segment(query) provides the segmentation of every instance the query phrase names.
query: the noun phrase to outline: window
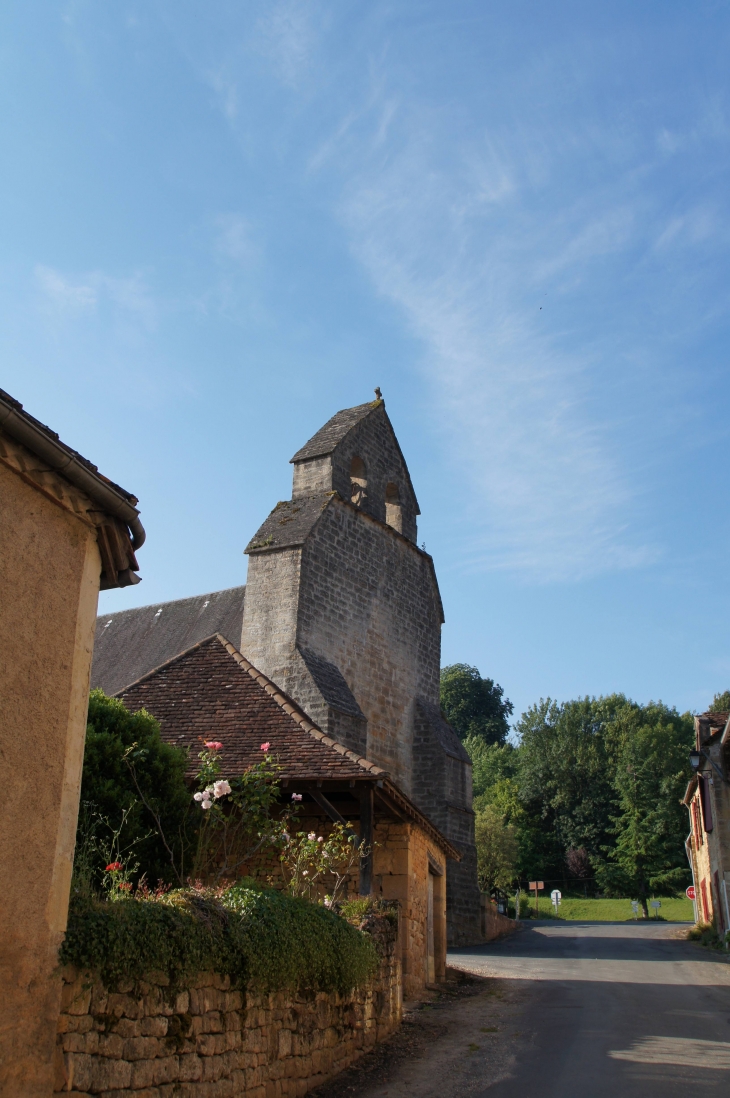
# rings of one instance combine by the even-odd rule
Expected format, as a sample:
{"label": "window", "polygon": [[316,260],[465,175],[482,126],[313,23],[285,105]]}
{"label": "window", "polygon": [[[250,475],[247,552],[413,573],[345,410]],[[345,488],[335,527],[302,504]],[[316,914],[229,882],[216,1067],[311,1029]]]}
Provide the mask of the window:
{"label": "window", "polygon": [[394,482],[389,482],[386,487],[385,499],[386,505],[386,523],[399,532],[402,532],[402,511],[398,486]]}
{"label": "window", "polygon": [[365,463],[358,455],[351,459],[350,470],[351,502],[357,506],[361,506],[366,496],[366,492],[367,480]]}

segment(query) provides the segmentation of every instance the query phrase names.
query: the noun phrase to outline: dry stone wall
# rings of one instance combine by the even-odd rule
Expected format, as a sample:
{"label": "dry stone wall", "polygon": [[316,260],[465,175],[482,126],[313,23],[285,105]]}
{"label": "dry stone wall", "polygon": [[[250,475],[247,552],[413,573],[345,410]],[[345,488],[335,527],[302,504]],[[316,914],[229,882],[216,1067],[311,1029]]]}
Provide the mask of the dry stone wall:
{"label": "dry stone wall", "polygon": [[56,1053],[55,1091],[114,1098],[276,1098],[303,1095],[343,1069],[393,1031],[400,1022],[402,993],[396,942],[383,941],[381,966],[375,978],[364,988],[346,994],[314,992],[264,994],[233,988],[228,977],[204,973],[186,988],[172,989],[164,975],[151,974],[143,981],[122,985],[112,992],[92,976],[68,966],[62,972],[63,987]]}

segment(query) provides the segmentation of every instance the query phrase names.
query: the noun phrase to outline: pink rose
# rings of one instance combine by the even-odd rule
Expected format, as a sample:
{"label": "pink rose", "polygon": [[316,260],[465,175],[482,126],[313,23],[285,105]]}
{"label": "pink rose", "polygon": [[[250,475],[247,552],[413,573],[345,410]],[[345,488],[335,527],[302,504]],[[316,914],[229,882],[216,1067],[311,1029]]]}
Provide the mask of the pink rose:
{"label": "pink rose", "polygon": [[260,745],[260,750],[265,751],[263,752],[268,752],[270,747],[271,746],[269,742],[265,742]]}
{"label": "pink rose", "polygon": [[218,741],[208,741],[203,745],[209,750],[214,751],[218,751],[223,748],[223,744]]}

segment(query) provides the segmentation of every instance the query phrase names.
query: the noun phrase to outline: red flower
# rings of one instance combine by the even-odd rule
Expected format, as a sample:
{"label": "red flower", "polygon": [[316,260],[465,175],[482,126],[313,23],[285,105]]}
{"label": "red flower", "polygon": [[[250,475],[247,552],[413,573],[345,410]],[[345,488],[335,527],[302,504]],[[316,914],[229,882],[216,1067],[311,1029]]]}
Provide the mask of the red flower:
{"label": "red flower", "polygon": [[215,751],[221,750],[223,746],[222,742],[214,741],[206,741],[204,745],[208,750]]}
{"label": "red flower", "polygon": [[121,862],[116,861],[109,864],[105,867],[105,872],[114,872],[122,870],[123,866]]}

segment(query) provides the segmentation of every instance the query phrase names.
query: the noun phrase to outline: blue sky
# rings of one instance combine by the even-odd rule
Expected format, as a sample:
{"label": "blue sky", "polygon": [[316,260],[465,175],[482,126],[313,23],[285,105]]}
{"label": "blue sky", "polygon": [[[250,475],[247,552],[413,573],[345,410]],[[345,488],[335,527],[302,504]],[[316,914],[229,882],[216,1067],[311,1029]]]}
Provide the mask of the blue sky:
{"label": "blue sky", "polygon": [[467,661],[498,680],[519,711],[542,696],[564,698],[616,690],[699,710],[730,683],[728,471],[730,239],[730,5],[726,3],[524,3],[322,0],[120,0],[14,1],[0,12],[0,219],[0,346],[3,387],[138,498],[149,541],[140,554],[143,585],[100,597],[103,612],[243,583],[243,546],[277,500],[290,496],[290,456],[337,409],[367,401],[381,385],[421,503],[420,535],[435,559],[445,605],[444,662]]}

